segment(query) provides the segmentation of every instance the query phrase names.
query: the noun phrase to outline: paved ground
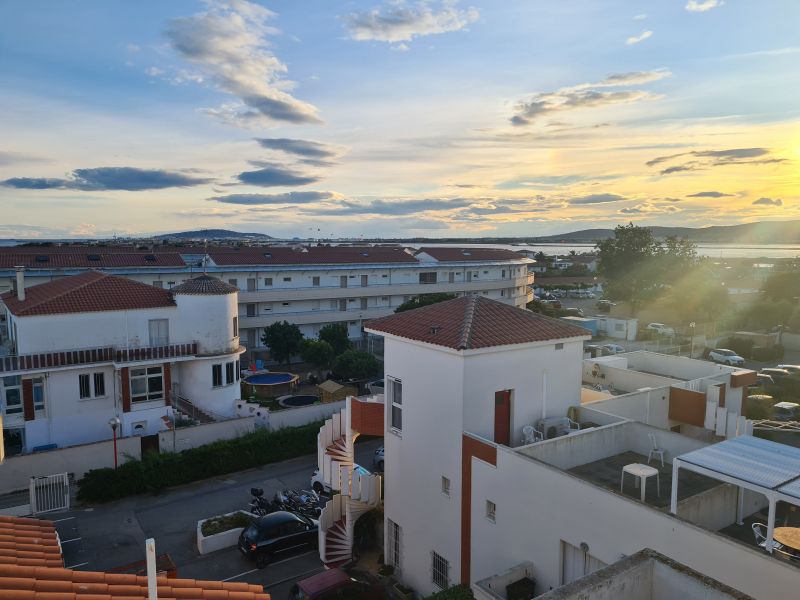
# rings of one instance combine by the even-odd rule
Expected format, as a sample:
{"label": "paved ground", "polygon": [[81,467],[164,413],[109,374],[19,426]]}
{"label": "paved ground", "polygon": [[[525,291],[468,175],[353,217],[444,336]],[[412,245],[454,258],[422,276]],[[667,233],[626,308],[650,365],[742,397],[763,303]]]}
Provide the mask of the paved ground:
{"label": "paved ground", "polygon": [[[177,566],[179,577],[244,581],[263,585],[277,599],[286,598],[293,582],[323,570],[317,551],[304,552],[276,562],[261,571],[233,547],[201,557],[196,548],[196,521],[211,516],[248,507],[251,487],[263,487],[267,497],[284,488],[309,488],[312,471],[316,466],[316,454],[302,457],[176,488],[157,496],[139,496],[105,505],[99,505],[51,515],[56,522],[64,549],[65,566],[82,570],[104,570],[142,560],[144,556],[144,540],[151,537],[155,538],[157,553],[169,553]],[[382,444],[382,439],[356,444],[356,461],[370,468],[374,451]]]}

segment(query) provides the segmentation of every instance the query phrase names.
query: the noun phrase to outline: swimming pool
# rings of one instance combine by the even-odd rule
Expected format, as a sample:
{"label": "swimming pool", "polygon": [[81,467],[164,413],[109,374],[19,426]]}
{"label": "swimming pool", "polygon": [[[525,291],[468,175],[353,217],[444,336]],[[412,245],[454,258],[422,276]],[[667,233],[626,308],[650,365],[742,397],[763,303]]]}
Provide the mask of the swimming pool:
{"label": "swimming pool", "polygon": [[281,405],[287,407],[298,407],[311,405],[319,401],[319,397],[314,395],[293,395],[289,396],[283,397],[278,400]]}
{"label": "swimming pool", "polygon": [[296,386],[299,380],[299,376],[295,374],[286,372],[267,372],[250,375],[242,380],[243,386],[243,393],[263,397],[273,397],[291,393]]}
{"label": "swimming pool", "polygon": [[251,375],[245,378],[244,382],[254,385],[274,385],[290,383],[293,381],[299,379],[297,375],[291,373],[277,372],[269,372],[267,373],[263,373]]}

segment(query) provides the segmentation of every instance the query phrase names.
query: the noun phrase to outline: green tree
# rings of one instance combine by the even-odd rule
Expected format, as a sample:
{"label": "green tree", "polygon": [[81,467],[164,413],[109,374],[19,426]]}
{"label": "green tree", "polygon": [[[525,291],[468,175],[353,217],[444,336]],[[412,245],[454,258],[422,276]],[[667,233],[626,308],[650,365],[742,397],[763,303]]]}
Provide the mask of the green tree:
{"label": "green tree", "polygon": [[534,255],[534,259],[538,262],[542,262],[543,263],[547,262],[547,256],[544,252],[540,251]]}
{"label": "green tree", "polygon": [[382,368],[382,363],[370,353],[356,350],[349,350],[337,357],[334,366],[334,371],[341,379],[362,379],[379,374]]}
{"label": "green tree", "polygon": [[319,340],[327,342],[333,349],[336,356],[341,354],[350,349],[352,345],[349,339],[348,329],[346,323],[332,323],[321,328],[318,336]]}
{"label": "green tree", "polygon": [[317,372],[318,379],[322,379],[321,371],[330,368],[333,363],[335,356],[334,348],[326,341],[320,340],[304,339],[301,345],[300,354],[303,361],[312,365]]}
{"label": "green tree", "polygon": [[398,313],[438,303],[456,298],[455,294],[440,292],[435,293],[425,294],[414,297],[398,306],[394,313]]}
{"label": "green tree", "polygon": [[279,365],[284,363],[288,366],[291,362],[291,358],[299,353],[303,339],[303,334],[296,325],[284,321],[282,322],[277,322],[265,328],[261,338],[262,342],[269,348],[272,358],[277,361]]}
{"label": "green tree", "polygon": [[771,275],[763,285],[762,290],[765,296],[773,300],[791,300],[800,297],[800,271],[788,271],[784,272],[778,272]]}

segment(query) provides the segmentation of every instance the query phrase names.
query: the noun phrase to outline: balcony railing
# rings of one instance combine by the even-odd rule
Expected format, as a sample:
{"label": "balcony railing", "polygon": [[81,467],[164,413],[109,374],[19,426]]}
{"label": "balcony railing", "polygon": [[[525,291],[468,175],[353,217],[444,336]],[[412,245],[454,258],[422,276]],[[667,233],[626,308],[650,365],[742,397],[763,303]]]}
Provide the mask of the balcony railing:
{"label": "balcony railing", "polygon": [[197,354],[197,341],[187,343],[133,348],[117,348],[112,346],[29,354],[0,356],[0,373],[6,373],[22,371],[37,370],[104,363],[123,363],[192,356]]}

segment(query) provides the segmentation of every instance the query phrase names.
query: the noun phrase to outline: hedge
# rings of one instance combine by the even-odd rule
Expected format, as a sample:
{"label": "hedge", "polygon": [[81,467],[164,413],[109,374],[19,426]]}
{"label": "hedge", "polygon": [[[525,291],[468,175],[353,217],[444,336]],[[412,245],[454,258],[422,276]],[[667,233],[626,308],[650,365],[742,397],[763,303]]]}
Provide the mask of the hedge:
{"label": "hedge", "polygon": [[160,491],[168,487],[178,485],[313,453],[317,450],[317,437],[322,421],[298,427],[271,431],[259,430],[234,439],[218,441],[178,453],[147,453],[141,460],[135,459],[129,460],[116,469],[108,468],[90,470],[78,483],[78,499],[87,502],[107,502],[135,494]]}
{"label": "hedge", "polygon": [[426,600],[472,600],[474,598],[469,586],[464,584],[460,585],[454,586],[427,597]]}

